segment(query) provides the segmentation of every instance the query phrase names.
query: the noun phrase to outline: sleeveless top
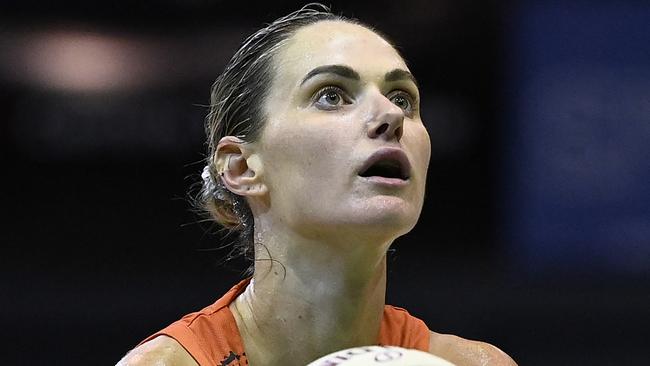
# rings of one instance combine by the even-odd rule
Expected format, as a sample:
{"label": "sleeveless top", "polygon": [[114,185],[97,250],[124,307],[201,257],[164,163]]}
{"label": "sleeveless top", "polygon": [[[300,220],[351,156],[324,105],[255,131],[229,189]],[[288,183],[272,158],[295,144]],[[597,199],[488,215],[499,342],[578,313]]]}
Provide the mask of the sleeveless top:
{"label": "sleeveless top", "polygon": [[[174,339],[202,366],[233,366],[248,365],[242,340],[234,317],[228,306],[237,296],[243,292],[250,281],[250,278],[240,282],[214,303],[199,311],[185,315],[179,320],[146,338],[140,344],[144,343],[160,335],[165,335]],[[423,321],[410,315],[407,311],[401,308],[385,305],[377,344],[387,346],[398,346],[428,352],[430,331]]]}

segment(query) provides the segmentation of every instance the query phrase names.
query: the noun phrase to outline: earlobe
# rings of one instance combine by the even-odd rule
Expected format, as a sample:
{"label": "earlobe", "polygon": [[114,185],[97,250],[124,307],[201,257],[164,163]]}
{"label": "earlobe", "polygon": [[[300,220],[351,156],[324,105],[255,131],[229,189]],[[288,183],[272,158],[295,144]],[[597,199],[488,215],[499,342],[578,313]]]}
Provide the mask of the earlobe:
{"label": "earlobe", "polygon": [[242,196],[257,196],[266,194],[267,189],[261,180],[262,167],[258,156],[253,153],[247,143],[236,137],[232,136],[226,136],[220,140],[214,157],[219,177],[228,190],[235,194]]}

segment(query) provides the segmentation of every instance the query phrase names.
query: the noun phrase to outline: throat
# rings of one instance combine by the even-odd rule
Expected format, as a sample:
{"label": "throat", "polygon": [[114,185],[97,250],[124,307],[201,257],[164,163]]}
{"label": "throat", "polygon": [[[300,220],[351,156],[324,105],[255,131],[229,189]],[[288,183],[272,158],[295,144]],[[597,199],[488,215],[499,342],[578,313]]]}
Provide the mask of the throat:
{"label": "throat", "polygon": [[285,276],[281,273],[256,271],[256,275],[247,288],[230,306],[238,326],[250,364],[254,366],[263,365],[304,365],[325,354],[347,348],[377,343],[385,300],[385,257],[378,270],[364,281],[360,279],[348,280],[330,278],[326,276],[307,278],[288,268]]}

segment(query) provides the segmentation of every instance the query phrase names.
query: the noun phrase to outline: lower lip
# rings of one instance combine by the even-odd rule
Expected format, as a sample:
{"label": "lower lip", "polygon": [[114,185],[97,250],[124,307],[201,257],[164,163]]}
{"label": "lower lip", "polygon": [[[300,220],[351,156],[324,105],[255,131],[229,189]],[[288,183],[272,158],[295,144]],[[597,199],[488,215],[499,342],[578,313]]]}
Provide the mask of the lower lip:
{"label": "lower lip", "polygon": [[402,187],[408,185],[409,180],[405,180],[394,178],[390,178],[378,176],[372,176],[368,177],[361,177],[364,179],[372,183],[391,187]]}

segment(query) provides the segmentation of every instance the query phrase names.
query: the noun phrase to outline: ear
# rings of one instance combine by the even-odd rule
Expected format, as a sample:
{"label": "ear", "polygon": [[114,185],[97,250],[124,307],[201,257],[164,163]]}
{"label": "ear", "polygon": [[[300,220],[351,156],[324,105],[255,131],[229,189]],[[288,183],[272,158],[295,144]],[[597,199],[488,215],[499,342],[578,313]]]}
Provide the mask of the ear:
{"label": "ear", "polygon": [[261,180],[262,166],[258,155],[254,154],[251,144],[233,136],[225,136],[219,142],[214,157],[216,167],[222,181],[229,191],[241,196],[258,196],[266,194],[268,190],[266,186]]}

